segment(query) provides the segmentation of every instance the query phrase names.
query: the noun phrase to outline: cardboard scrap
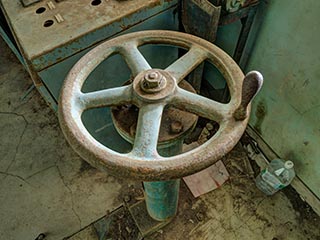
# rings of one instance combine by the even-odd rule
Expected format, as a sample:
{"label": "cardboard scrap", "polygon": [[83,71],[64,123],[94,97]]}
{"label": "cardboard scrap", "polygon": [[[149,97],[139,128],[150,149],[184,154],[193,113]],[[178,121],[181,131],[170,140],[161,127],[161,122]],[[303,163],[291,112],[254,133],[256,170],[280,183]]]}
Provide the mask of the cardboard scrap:
{"label": "cardboard scrap", "polygon": [[192,193],[194,197],[197,197],[218,188],[225,182],[229,179],[229,174],[222,161],[220,160],[208,168],[205,169],[199,172],[189,176],[183,178],[184,181]]}
{"label": "cardboard scrap", "polygon": [[[211,166],[199,172],[189,176],[182,178],[192,193],[194,197],[197,197],[218,188],[225,182],[229,179],[230,176],[226,168],[221,160]],[[197,141],[190,144],[184,144],[182,152],[186,152],[198,147],[202,144],[206,142],[212,135],[215,130],[215,126],[211,123],[207,123],[205,129],[204,127]]]}

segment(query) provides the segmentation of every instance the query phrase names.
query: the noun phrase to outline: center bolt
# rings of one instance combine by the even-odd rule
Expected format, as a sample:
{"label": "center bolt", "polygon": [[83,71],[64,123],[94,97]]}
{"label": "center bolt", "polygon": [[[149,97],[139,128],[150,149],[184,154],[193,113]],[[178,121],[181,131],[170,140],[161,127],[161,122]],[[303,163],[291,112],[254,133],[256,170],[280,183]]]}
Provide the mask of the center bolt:
{"label": "center bolt", "polygon": [[146,73],[144,77],[141,82],[141,88],[146,92],[150,93],[154,92],[158,92],[164,88],[166,84],[166,80],[160,72],[156,71],[151,71],[153,72]]}

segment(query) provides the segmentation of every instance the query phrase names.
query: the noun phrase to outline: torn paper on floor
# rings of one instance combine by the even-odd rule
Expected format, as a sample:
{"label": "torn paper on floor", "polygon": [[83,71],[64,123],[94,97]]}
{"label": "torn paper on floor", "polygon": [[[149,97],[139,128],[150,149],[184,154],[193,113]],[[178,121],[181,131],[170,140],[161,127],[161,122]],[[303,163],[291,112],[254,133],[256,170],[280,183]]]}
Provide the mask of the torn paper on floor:
{"label": "torn paper on floor", "polygon": [[189,176],[183,178],[184,181],[192,193],[194,197],[197,197],[213,190],[220,187],[221,185],[229,179],[229,174],[222,161],[220,160],[208,168],[205,169],[199,172]]}

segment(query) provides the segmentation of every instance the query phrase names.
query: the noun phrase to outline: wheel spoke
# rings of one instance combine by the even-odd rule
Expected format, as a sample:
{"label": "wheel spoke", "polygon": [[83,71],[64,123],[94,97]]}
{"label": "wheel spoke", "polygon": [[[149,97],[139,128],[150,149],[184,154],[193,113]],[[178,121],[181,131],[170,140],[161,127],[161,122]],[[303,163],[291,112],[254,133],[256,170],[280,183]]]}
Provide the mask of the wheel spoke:
{"label": "wheel spoke", "polygon": [[133,149],[130,154],[134,156],[147,159],[151,159],[158,156],[157,149],[158,138],[160,129],[162,113],[163,113],[164,105],[160,104],[149,104],[140,108],[136,131],[135,139],[134,142]]}
{"label": "wheel spoke", "polygon": [[139,50],[137,46],[137,44],[131,43],[127,43],[122,46],[120,50],[120,54],[124,57],[125,60],[132,72],[132,74],[134,77],[141,72],[145,70],[151,69],[151,67],[147,61]]}
{"label": "wheel spoke", "polygon": [[207,54],[202,50],[200,48],[192,47],[188,52],[178,59],[168,67],[165,70],[171,73],[171,74],[176,80],[178,84],[181,80],[182,80],[189,74],[199,65],[207,58]]}
{"label": "wheel spoke", "polygon": [[197,94],[189,92],[180,88],[178,88],[177,92],[172,101],[171,104],[180,109],[188,111],[193,113],[197,115],[208,119],[213,120],[219,123],[230,116],[231,109],[229,104],[223,104]]}
{"label": "wheel spoke", "polygon": [[82,93],[79,98],[82,103],[83,107],[83,109],[96,108],[106,106],[119,105],[123,103],[129,102],[131,101],[132,93],[132,85],[128,85],[126,86],[118,87],[114,88],[106,89],[98,91],[86,93]]}

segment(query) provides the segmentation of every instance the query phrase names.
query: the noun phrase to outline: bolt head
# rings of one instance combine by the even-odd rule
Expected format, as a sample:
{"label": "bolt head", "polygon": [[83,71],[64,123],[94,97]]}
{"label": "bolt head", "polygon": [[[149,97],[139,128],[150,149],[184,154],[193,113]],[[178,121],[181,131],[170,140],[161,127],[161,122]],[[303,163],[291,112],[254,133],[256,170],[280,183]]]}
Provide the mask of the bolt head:
{"label": "bolt head", "polygon": [[153,79],[151,80],[159,78],[159,76],[158,72],[152,72],[147,74],[146,75],[147,79]]}
{"label": "bolt head", "polygon": [[158,92],[164,88],[166,84],[166,80],[160,72],[154,70],[145,74],[141,82],[140,83],[142,90],[149,93],[154,92]]}
{"label": "bolt head", "polygon": [[143,80],[143,84],[144,88],[149,89],[153,89],[159,87],[161,83],[162,79],[162,75],[159,73],[155,71],[156,72],[150,72],[145,75]]}

